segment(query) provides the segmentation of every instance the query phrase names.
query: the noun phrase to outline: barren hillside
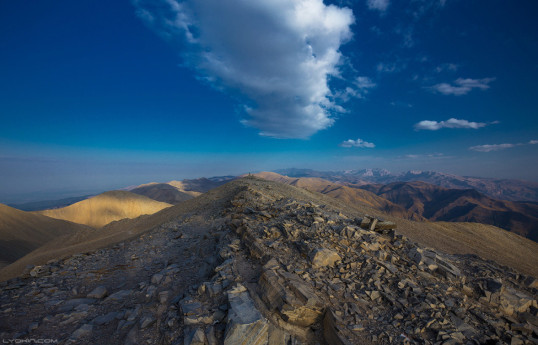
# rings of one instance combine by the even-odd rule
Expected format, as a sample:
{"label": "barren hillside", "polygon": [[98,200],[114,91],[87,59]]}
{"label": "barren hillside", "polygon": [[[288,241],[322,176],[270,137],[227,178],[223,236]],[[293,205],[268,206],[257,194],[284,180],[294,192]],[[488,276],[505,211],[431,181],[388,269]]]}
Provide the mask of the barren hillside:
{"label": "barren hillside", "polygon": [[448,221],[473,222],[493,225],[508,230],[538,242],[538,205],[532,203],[514,202],[493,199],[472,189],[449,189],[422,182],[396,182],[386,185],[369,185],[359,187],[373,192],[384,198],[432,221]]}
{"label": "barren hillside", "polygon": [[166,183],[176,188],[180,191],[193,196],[197,196],[217,187],[222,185],[234,179],[234,177],[225,177],[223,178],[210,179],[206,178],[191,179],[187,179],[180,181],[171,181]]}
{"label": "barren hillside", "polygon": [[87,225],[94,227],[101,227],[111,222],[127,218],[135,218],[147,214],[152,214],[170,206],[170,204],[156,201],[144,196],[124,191],[113,191],[103,193],[99,195],[82,201],[63,208],[40,211],[36,213],[50,217]]}
{"label": "barren hillside", "polygon": [[292,178],[271,172],[262,172],[253,175],[261,178],[294,186],[318,193],[324,194],[352,205],[359,205],[373,208],[396,217],[407,219],[420,220],[424,220],[421,216],[408,211],[406,209],[383,198],[378,196],[374,193],[360,189],[352,188],[318,178]]}
{"label": "barren hillside", "polygon": [[51,218],[41,215],[23,211],[0,204],[0,267],[13,262],[48,242],[57,237],[76,233],[83,230],[89,230],[84,226],[66,221]]}
{"label": "barren hillside", "polygon": [[136,188],[130,190],[131,193],[142,195],[154,200],[171,204],[177,204],[183,201],[193,198],[195,196],[180,191],[175,187],[171,185],[164,183],[155,183],[153,184],[143,185]]}

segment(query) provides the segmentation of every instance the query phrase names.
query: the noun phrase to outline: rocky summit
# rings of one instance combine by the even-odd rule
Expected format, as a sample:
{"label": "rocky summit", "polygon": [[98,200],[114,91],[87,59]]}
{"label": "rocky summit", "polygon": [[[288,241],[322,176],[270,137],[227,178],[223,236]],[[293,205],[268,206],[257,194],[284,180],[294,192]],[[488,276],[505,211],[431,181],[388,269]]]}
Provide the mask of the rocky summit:
{"label": "rocky summit", "polygon": [[92,251],[55,259],[41,265],[30,267],[19,277],[0,283],[0,337],[4,342],[13,343],[34,339],[63,344],[182,344],[186,345],[375,344],[538,344],[538,280],[474,255],[449,255],[415,243],[398,232],[397,223],[357,213],[352,208],[323,196],[289,186],[247,177],[211,191],[212,203],[200,201],[203,196],[187,201],[194,206],[133,238]]}

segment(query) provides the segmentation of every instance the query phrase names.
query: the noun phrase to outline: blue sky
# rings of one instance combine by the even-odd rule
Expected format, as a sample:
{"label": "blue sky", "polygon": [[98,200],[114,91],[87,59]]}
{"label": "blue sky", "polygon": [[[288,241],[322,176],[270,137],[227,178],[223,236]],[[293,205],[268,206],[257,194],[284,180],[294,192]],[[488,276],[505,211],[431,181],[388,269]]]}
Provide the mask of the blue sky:
{"label": "blue sky", "polygon": [[0,203],[102,190],[146,182],[230,174],[290,167],[333,169],[387,168],[392,171],[416,169],[441,171],[465,175],[516,178],[538,181],[538,34],[536,1],[392,0],[285,0],[219,0],[49,1],[0,1]]}

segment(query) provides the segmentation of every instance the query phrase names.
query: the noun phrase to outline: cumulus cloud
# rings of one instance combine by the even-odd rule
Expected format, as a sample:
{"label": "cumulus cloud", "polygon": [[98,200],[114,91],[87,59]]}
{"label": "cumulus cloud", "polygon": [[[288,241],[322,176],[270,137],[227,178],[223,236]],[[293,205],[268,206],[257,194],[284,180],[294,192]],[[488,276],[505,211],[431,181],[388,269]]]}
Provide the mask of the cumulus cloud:
{"label": "cumulus cloud", "polygon": [[[487,123],[479,122],[471,122],[467,120],[453,118],[447,119],[449,120],[437,122],[437,121],[423,120],[414,125],[415,130],[430,130],[435,131],[444,128],[455,128],[476,129],[484,127],[488,125]],[[490,123],[494,124],[499,122],[495,121]]]}
{"label": "cumulus cloud", "polygon": [[485,90],[490,88],[489,84],[495,80],[495,78],[472,79],[468,78],[457,78],[453,84],[445,83],[441,83],[435,85],[429,88],[435,92],[440,93],[444,95],[454,95],[458,96],[467,94],[474,89],[478,89]]}
{"label": "cumulus cloud", "polygon": [[284,138],[305,138],[332,125],[334,113],[345,110],[335,100],[327,82],[330,77],[339,75],[338,65],[343,58],[338,48],[352,37],[350,26],[355,20],[351,9],[324,4],[322,0],[203,0],[133,0],[141,19],[164,38],[180,46],[186,64],[196,70],[202,78],[218,89],[239,97],[247,116],[243,123],[258,129],[262,135]]}
{"label": "cumulus cloud", "polygon": [[387,9],[390,3],[389,0],[368,0],[367,3],[368,8],[372,10],[377,10],[381,12],[385,12]]}
{"label": "cumulus cloud", "polygon": [[354,140],[350,139],[345,141],[340,144],[341,147],[349,148],[353,147],[364,148],[375,148],[375,144],[373,143],[367,142],[359,138],[360,139]]}

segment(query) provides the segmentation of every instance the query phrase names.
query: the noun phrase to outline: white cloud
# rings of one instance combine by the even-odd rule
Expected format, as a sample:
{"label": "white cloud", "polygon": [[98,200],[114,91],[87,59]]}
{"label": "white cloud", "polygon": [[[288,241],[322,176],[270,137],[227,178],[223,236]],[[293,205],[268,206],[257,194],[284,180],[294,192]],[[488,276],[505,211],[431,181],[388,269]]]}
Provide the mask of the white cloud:
{"label": "white cloud", "polygon": [[362,76],[358,76],[353,83],[353,87],[346,87],[346,89],[335,93],[333,97],[340,99],[345,102],[352,98],[356,98],[360,99],[364,98],[369,91],[377,86],[370,78]]}
{"label": "white cloud", "polygon": [[415,4],[413,12],[414,19],[418,19],[441,9],[445,6],[447,0],[441,0],[437,1],[433,0],[418,0],[410,2]]}
{"label": "white cloud", "polygon": [[395,63],[385,63],[381,62],[377,64],[376,68],[378,72],[389,73],[398,72],[401,68]]}
{"label": "white cloud", "polygon": [[452,63],[447,63],[438,66],[435,68],[435,72],[440,73],[445,71],[449,71],[454,72],[458,70],[459,69],[459,65]]}
{"label": "white cloud", "polygon": [[497,151],[509,148],[512,148],[521,144],[512,144],[506,143],[504,144],[498,144],[488,145],[490,144],[483,145],[473,146],[468,149],[479,152],[486,152]]}
{"label": "white cloud", "polygon": [[377,10],[381,12],[385,12],[387,9],[390,3],[390,1],[388,0],[368,0],[367,3],[368,8],[372,10]]}
{"label": "white cloud", "polygon": [[464,79],[459,77],[453,84],[443,83],[437,84],[431,87],[431,90],[438,92],[445,95],[465,95],[474,89],[478,89],[485,90],[489,88],[489,84],[495,80],[495,78],[472,79],[468,78]]}
{"label": "white cloud", "polygon": [[355,80],[354,84],[361,90],[365,90],[369,89],[377,87],[376,86],[376,85],[370,78],[362,76],[360,76]]}
{"label": "white cloud", "polygon": [[469,147],[470,150],[481,152],[486,152],[497,151],[518,146],[520,146],[533,145],[538,144],[538,140],[531,140],[525,143],[514,143],[494,144],[490,145],[488,144],[484,145],[480,145]]}
{"label": "white cloud", "polygon": [[333,93],[328,86],[328,77],[339,75],[338,65],[342,59],[339,47],[353,37],[349,26],[355,21],[351,9],[324,4],[322,0],[206,0],[202,1],[188,0],[133,0],[139,15],[148,25],[167,40],[180,45],[186,64],[192,67],[206,80],[218,89],[235,95],[239,94],[248,117],[242,123],[259,129],[262,135],[285,138],[305,138],[333,124],[332,113],[344,110],[331,98]]}
{"label": "white cloud", "polygon": [[409,103],[402,102],[398,101],[391,101],[390,104],[391,106],[398,107],[413,108],[413,104]]}
{"label": "white cloud", "polygon": [[348,101],[352,98],[356,98],[363,99],[369,91],[377,86],[377,84],[373,82],[371,78],[365,77],[357,77],[353,82],[351,86],[346,87],[344,90],[338,91],[333,94],[334,99],[338,99],[344,102]]}
{"label": "white cloud", "polygon": [[354,140],[350,139],[345,141],[340,144],[341,147],[349,148],[353,147],[364,148],[375,148],[375,144],[373,143],[367,142],[360,139]]}
{"label": "white cloud", "polygon": [[370,28],[370,31],[376,35],[379,36],[383,35],[382,34],[382,32],[380,28],[376,26],[374,26]]}
{"label": "white cloud", "polygon": [[[439,121],[441,122],[435,121],[425,120],[421,121],[414,125],[415,130],[430,130],[434,131],[443,128],[457,128],[476,129],[484,127],[488,125],[487,123],[477,122],[471,122],[467,120],[451,118],[446,121]],[[492,123],[498,123],[497,121]]]}
{"label": "white cloud", "polygon": [[448,158],[442,153],[431,153],[429,154],[408,154],[402,157],[412,159],[441,159]]}

